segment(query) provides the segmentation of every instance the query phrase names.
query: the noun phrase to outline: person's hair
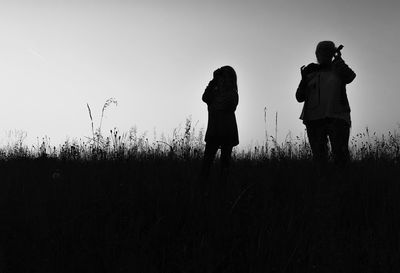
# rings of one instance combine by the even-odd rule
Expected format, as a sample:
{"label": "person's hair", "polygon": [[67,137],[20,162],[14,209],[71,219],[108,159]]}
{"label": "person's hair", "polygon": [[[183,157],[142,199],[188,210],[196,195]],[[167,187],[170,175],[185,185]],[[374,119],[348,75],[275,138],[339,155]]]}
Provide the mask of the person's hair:
{"label": "person's hair", "polygon": [[322,41],[320,42],[319,42],[316,48],[315,54],[318,55],[318,53],[319,53],[323,52],[333,56],[335,54],[336,48],[334,42],[330,41]]}
{"label": "person's hair", "polygon": [[237,76],[235,70],[230,66],[223,66],[217,70],[220,75],[224,77],[226,81],[225,84],[227,90],[232,91],[238,92],[237,80]]}

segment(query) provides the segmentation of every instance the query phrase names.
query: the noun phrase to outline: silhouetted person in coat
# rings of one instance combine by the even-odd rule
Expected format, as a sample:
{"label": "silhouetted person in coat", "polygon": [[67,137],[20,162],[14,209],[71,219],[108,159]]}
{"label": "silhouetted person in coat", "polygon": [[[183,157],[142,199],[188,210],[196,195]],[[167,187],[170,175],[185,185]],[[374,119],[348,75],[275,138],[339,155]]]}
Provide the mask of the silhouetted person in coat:
{"label": "silhouetted person in coat", "polygon": [[340,49],[338,50],[332,41],[323,41],[317,44],[316,53],[318,64],[312,63],[307,66],[301,67],[301,74],[302,78],[296,93],[296,98],[298,102],[304,102],[303,108],[300,118],[306,126],[308,138],[310,143],[313,154],[313,158],[319,167],[319,171],[324,171],[328,158],[328,136],[331,145],[334,161],[337,165],[344,166],[349,160],[349,153],[348,144],[351,124],[349,103],[346,92],[346,85],[353,81],[356,75],[341,58]]}
{"label": "silhouetted person in coat", "polygon": [[201,99],[208,105],[208,124],[205,139],[206,144],[202,167],[202,177],[206,179],[209,175],[210,169],[218,149],[221,149],[221,167],[220,174],[222,179],[226,179],[231,158],[231,154],[233,147],[239,144],[237,124],[236,122],[235,111],[238,104],[238,97],[237,78],[235,70],[229,66],[225,66],[214,71],[213,78],[209,83]]}

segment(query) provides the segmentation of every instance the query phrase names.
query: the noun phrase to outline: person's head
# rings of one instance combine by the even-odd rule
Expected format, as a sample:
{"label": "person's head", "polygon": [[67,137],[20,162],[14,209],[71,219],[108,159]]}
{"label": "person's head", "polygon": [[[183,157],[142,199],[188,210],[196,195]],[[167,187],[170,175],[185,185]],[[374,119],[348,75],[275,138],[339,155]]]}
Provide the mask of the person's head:
{"label": "person's head", "polygon": [[319,42],[316,48],[316,55],[318,63],[323,65],[325,64],[329,64],[331,63],[335,53],[336,49],[334,42],[330,41],[322,41],[320,42]]}
{"label": "person's head", "polygon": [[216,79],[216,82],[219,88],[223,90],[233,91],[237,92],[238,91],[237,82],[237,76],[235,70],[230,66],[224,66],[214,71],[214,79]]}

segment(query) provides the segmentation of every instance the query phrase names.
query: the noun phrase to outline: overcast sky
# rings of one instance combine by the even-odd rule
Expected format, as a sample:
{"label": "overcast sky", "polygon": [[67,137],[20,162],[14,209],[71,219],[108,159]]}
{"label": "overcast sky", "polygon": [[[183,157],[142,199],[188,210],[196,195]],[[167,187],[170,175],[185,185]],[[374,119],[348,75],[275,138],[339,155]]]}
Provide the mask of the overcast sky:
{"label": "overcast sky", "polygon": [[300,78],[299,67],[315,61],[315,45],[322,40],[331,40],[344,45],[343,58],[357,74],[356,80],[347,87],[352,112],[353,134],[363,131],[367,125],[371,131],[384,132],[397,128],[400,121],[400,53],[400,5],[398,0],[369,1],[355,0],[326,1],[322,0],[258,1],[100,1],[27,1],[1,0],[0,5],[0,132],[16,129],[28,132],[28,142],[49,135],[54,145],[68,138],[82,138],[91,134],[90,124],[86,103],[91,105],[95,121],[99,121],[102,106],[106,99],[112,97],[118,101],[118,107],[111,106],[106,113],[103,128],[105,133],[114,126],[125,132],[135,124],[140,132],[148,131],[149,139],[153,139],[153,130],[168,135],[190,115],[199,128],[207,125],[207,107],[201,100],[201,96],[215,69],[224,65],[231,65],[237,71],[240,102],[236,111],[241,148],[264,140],[264,107],[267,107],[267,127],[271,135],[275,129],[274,120],[277,111],[280,142],[290,130],[293,135],[300,135],[305,128],[299,117],[302,106],[294,97]]}

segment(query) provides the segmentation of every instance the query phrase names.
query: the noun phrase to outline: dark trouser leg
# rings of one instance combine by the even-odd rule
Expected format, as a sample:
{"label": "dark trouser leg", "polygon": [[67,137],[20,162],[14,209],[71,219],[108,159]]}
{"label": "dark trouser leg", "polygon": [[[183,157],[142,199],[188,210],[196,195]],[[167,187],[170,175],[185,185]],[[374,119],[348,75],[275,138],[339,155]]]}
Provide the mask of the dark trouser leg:
{"label": "dark trouser leg", "polygon": [[312,151],[313,155],[313,159],[317,166],[319,172],[324,172],[326,168],[328,157],[328,149],[327,145],[328,141],[327,134],[327,122],[324,118],[324,120],[320,120],[310,121],[306,123],[307,134]]}
{"label": "dark trouser leg", "polygon": [[202,164],[201,175],[202,178],[208,178],[210,171],[211,166],[213,162],[217,151],[219,147],[217,144],[211,142],[207,142],[206,145]]}
{"label": "dark trouser leg", "polygon": [[350,133],[350,125],[346,121],[339,119],[332,119],[328,127],[329,132],[328,132],[335,164],[342,167],[346,165],[350,160],[350,156],[348,146],[349,139]]}
{"label": "dark trouser leg", "polygon": [[218,191],[220,195],[220,198],[225,199],[227,192],[227,184],[229,172],[229,168],[231,159],[231,155],[233,147],[230,145],[222,145],[221,150],[221,155],[220,159],[221,165],[219,181],[218,186]]}
{"label": "dark trouser leg", "polygon": [[231,159],[231,155],[233,147],[230,145],[223,145],[221,148],[221,171],[222,171],[229,168]]}

